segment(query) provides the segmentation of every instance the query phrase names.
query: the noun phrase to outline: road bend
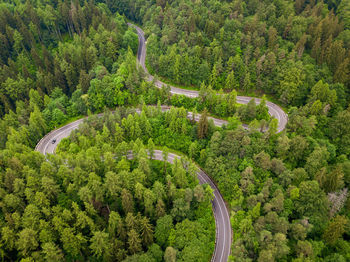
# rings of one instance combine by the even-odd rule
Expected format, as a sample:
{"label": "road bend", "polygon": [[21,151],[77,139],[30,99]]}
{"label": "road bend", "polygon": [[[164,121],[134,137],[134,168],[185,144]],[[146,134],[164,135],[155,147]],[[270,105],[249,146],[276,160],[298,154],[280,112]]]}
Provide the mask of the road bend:
{"label": "road bend", "polygon": [[[229,213],[224,201],[216,185],[204,171],[200,169],[197,173],[198,179],[201,184],[207,183],[213,190],[214,197],[212,201],[212,205],[216,226],[216,232],[215,249],[211,261],[216,262],[226,262],[230,254],[232,237],[232,230],[230,222]],[[45,155],[50,154],[54,154],[58,144],[64,138],[68,137],[73,130],[77,129],[84,119],[79,119],[58,129],[52,131],[40,140],[35,149]],[[128,25],[134,27],[137,31],[139,42],[137,57],[139,63],[147,74],[147,79],[150,81],[154,81],[154,77],[148,73],[148,71],[145,65],[146,51],[146,43],[144,33],[138,26],[128,23]],[[285,112],[277,105],[271,102],[267,101],[266,105],[267,105],[270,115],[274,117],[278,120],[278,133],[284,130],[288,121],[288,118]],[[199,92],[195,90],[188,90],[170,86],[170,93],[175,94],[184,95],[188,97],[199,97]],[[252,99],[254,99],[258,105],[261,101],[261,99],[257,98],[242,96],[237,96],[237,103],[246,104]],[[228,123],[224,120],[210,117],[216,126],[221,126]],[[156,150],[155,153],[154,158],[158,160],[164,161],[161,150]],[[167,161],[173,164],[174,158],[181,158],[177,155],[169,152]],[[156,79],[155,84],[159,89],[166,84]],[[200,118],[200,114],[195,114],[194,119],[198,122]],[[170,110],[168,106],[162,106],[162,111]],[[187,117],[191,119],[193,118],[193,114],[189,111]],[[140,113],[137,109],[136,112]]]}
{"label": "road bend", "polygon": [[[138,62],[146,73],[148,81],[154,81],[154,76],[150,75],[146,67],[145,61],[146,57],[146,42],[144,32],[141,28],[133,24],[128,23],[128,25],[135,28],[137,32],[138,36],[139,42],[137,57]],[[281,107],[271,102],[267,101],[266,104],[269,114],[278,120],[278,126],[277,131],[278,133],[284,130],[288,121],[288,117]],[[168,85],[157,79],[154,83],[156,87],[160,88],[163,86],[169,86],[171,94],[176,94],[194,98],[199,96],[199,91],[195,90],[182,89],[174,86]],[[243,96],[237,96],[237,103],[242,104],[248,104],[250,100],[254,99],[258,105],[262,99],[258,98]]]}
{"label": "road bend", "polygon": [[[214,215],[216,227],[215,249],[211,261],[216,262],[226,262],[230,253],[232,233],[229,215],[229,212],[221,195],[216,185],[203,170],[199,169],[197,173],[198,179],[201,184],[207,183],[213,190],[214,197],[212,201],[212,207]],[[80,124],[84,122],[84,118],[75,121],[60,128],[52,131],[42,138],[37,145],[35,149],[45,155],[50,154],[54,154],[59,142],[63,139],[69,137],[72,131],[78,129]],[[155,150],[154,159],[164,161],[161,150]],[[167,161],[172,164],[175,158],[181,158],[177,155],[169,152]],[[227,123],[226,121],[219,119],[212,118],[216,126],[221,126]],[[166,111],[171,108],[167,106],[162,106],[162,112]],[[200,114],[195,114],[194,119],[198,122],[200,118]],[[187,117],[191,119],[193,118],[193,113],[188,111]],[[136,110],[137,113],[140,113],[140,110]]]}

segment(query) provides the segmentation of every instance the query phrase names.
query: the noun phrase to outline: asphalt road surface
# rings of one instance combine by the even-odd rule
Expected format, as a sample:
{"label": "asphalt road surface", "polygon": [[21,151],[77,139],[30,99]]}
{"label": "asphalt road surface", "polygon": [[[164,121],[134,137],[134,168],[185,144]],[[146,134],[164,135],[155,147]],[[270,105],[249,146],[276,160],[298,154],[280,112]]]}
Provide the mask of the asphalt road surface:
{"label": "asphalt road surface", "polygon": [[[82,118],[66,125],[58,129],[52,131],[46,135],[40,140],[36,146],[35,150],[40,152],[45,155],[48,154],[54,154],[57,146],[60,141],[64,138],[68,137],[73,130],[78,129],[79,125],[83,122],[85,118]],[[213,120],[215,126],[221,126],[228,123],[226,120],[219,119],[211,117],[208,117],[208,120]],[[167,106],[160,106],[163,112],[170,110],[171,107]],[[194,117],[195,121],[199,122],[201,114],[197,113]],[[187,118],[193,119],[193,112],[187,112]],[[141,113],[140,109],[135,109],[135,113]]]}
{"label": "asphalt road surface", "polygon": [[[142,67],[146,73],[149,81],[153,81],[154,77],[148,73],[148,71],[145,65],[146,51],[146,43],[144,33],[142,29],[135,25],[128,23],[128,25],[134,27],[136,30],[138,35],[139,43],[137,58],[139,63]],[[284,130],[288,121],[287,114],[277,105],[271,102],[267,101],[266,104],[269,110],[269,114],[274,117],[278,120],[278,127],[277,132],[280,132]],[[170,86],[170,93],[175,94],[184,95],[188,97],[198,97],[200,91],[183,89],[172,86]],[[243,104],[247,104],[251,99],[255,99],[256,103],[259,104],[262,99],[251,97],[241,96],[237,96],[237,103]],[[154,84],[160,89],[163,85],[167,86],[168,85],[158,80]]]}
{"label": "asphalt road surface", "polygon": [[[216,239],[215,250],[212,259],[215,262],[227,262],[231,250],[232,232],[228,210],[218,189],[211,179],[203,170],[199,169],[198,174],[198,179],[201,184],[206,183],[210,185],[214,193],[214,198],[212,202],[213,211],[216,225]],[[73,130],[77,129],[84,119],[80,119],[55,130],[53,130],[40,140],[35,149],[45,155],[48,154],[54,154],[56,148],[59,142],[64,138],[68,137]],[[153,81],[154,77],[149,74],[145,65],[146,47],[144,32],[137,26],[130,24],[128,26],[133,26],[137,31],[139,39],[139,45],[137,57],[140,64],[146,73],[149,81]],[[288,117],[280,107],[273,103],[267,101],[267,106],[269,110],[269,114],[278,120],[278,132],[284,130],[288,120]],[[188,90],[170,86],[172,94],[178,94],[190,97],[198,97],[199,92],[195,90]],[[246,104],[253,98],[251,97],[237,96],[237,103]],[[227,121],[209,117],[209,118],[213,119],[215,126],[221,126],[228,123]],[[156,150],[154,157],[157,160],[164,161],[162,154],[162,151]],[[177,154],[169,153],[167,161],[173,164],[174,158],[180,158]],[[165,84],[158,80],[155,81],[155,85],[160,88]],[[170,108],[164,105],[161,110],[165,111]],[[201,114],[197,114],[194,119],[198,121]],[[192,119],[192,113],[189,111],[187,117]],[[258,98],[254,98],[258,104],[262,101]]]}
{"label": "asphalt road surface", "polygon": [[[212,205],[216,226],[216,239],[215,250],[212,259],[213,262],[226,262],[230,253],[231,245],[232,232],[228,210],[218,189],[210,178],[203,170],[199,169],[198,174],[198,179],[201,184],[208,183],[213,190],[214,196],[212,203]],[[62,139],[68,137],[74,129],[78,129],[79,125],[84,121],[84,118],[75,121],[60,128],[52,131],[42,138],[37,145],[35,149],[45,155],[50,154],[54,154],[58,144]],[[154,159],[163,161],[162,151],[156,150],[155,152]],[[177,154],[169,153],[167,161],[173,164],[174,158],[180,158]],[[212,118],[216,126],[221,126],[227,123],[226,121],[219,119]],[[162,106],[162,111],[169,110],[170,107],[166,106]],[[200,118],[200,114],[196,114],[194,118],[198,122]],[[188,112],[187,118],[192,119],[192,112]],[[135,112],[140,113],[138,109]]]}
{"label": "asphalt road surface", "polygon": [[[213,190],[214,197],[212,201],[212,206],[215,219],[216,227],[216,241],[215,250],[211,261],[219,262],[223,261],[227,261],[230,253],[231,243],[231,237],[232,233],[230,221],[229,213],[226,206],[224,201],[218,189],[207,174],[203,170],[199,169],[197,173],[197,176],[200,184],[208,184]],[[162,153],[164,152],[155,149],[153,159],[157,160],[164,161]],[[167,162],[173,163],[176,158],[179,159],[181,157],[173,153],[168,154]],[[127,158],[132,159],[132,154],[129,154]]]}

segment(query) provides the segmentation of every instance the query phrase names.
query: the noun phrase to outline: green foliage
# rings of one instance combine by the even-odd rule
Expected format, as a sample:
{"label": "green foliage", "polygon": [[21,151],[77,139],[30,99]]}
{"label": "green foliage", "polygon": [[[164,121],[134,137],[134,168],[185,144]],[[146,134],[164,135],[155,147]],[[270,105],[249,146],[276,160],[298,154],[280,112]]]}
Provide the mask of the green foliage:
{"label": "green foliage", "polygon": [[[127,135],[113,135],[119,127],[120,134],[127,134],[136,126],[148,126],[152,129],[157,127],[166,135],[172,133],[166,130],[172,128],[174,133],[182,133],[182,128],[176,128],[177,119],[191,129],[195,128],[186,117],[186,112],[181,109],[174,109],[167,113],[157,112],[154,107],[145,108],[141,116],[122,109],[117,111],[113,115],[108,113],[101,117],[90,117],[65,142],[60,144],[57,155],[49,156],[51,160],[47,161],[36,152],[32,152],[27,145],[23,152],[9,151],[8,159],[3,162],[7,175],[1,177],[1,214],[10,218],[9,222],[5,222],[0,225],[1,239],[5,256],[20,259],[36,257],[50,261],[61,260],[85,260],[91,258],[107,261],[124,260],[129,261],[161,261],[163,257],[172,259],[173,255],[167,247],[173,244],[177,249],[176,254],[186,260],[198,257],[200,261],[209,259],[214,249],[215,228],[213,215],[210,206],[210,198],[206,196],[206,188],[198,182],[192,165],[186,171],[181,160],[177,160],[171,168],[163,169],[163,163],[149,159],[143,141],[147,141],[151,151],[155,151],[152,134],[140,131],[135,141]],[[188,243],[175,239],[176,243],[172,244],[172,232],[177,229],[177,233],[191,235],[193,230],[199,236]],[[30,126],[39,130],[42,122],[35,114],[41,114],[36,105],[30,119]],[[131,149],[134,153],[134,160],[128,160],[124,155]],[[52,99],[60,99],[62,94],[58,93]],[[194,224],[189,228],[185,225],[186,221]],[[121,113],[126,117],[121,119]],[[11,137],[8,143],[13,143]],[[195,248],[195,253],[191,252]]]}
{"label": "green foliage", "polygon": [[346,230],[346,228],[348,225],[348,220],[346,217],[340,216],[339,215],[333,219],[329,224],[326,229],[323,235],[323,237],[328,244],[333,245],[334,245],[339,238],[342,237],[342,236]]}
{"label": "green foliage", "polygon": [[[61,1],[57,2],[41,1],[6,1],[0,5],[0,204],[1,256],[3,260],[40,261],[80,260],[127,261],[209,261],[213,249],[214,223],[210,207],[211,189],[197,184],[193,165],[186,170],[179,161],[172,166],[148,160],[144,144],[152,157],[157,146],[181,151],[200,163],[215,181],[232,211],[231,220],[234,232],[232,256],[235,261],[349,261],[348,202],[350,141],[349,80],[349,0],[320,2],[299,0],[292,3],[284,0],[276,2],[236,1],[157,1],[109,1],[98,3],[91,1]],[[184,107],[161,114],[161,108],[144,108],[140,116],[124,108],[112,114],[107,113],[101,118],[90,116],[80,129],[59,144],[58,155],[45,158],[32,150],[44,134],[74,118],[123,106],[132,106],[157,103]],[[147,42],[147,62],[149,71],[173,83],[200,88],[198,98],[170,95],[169,88],[157,89],[154,84],[144,81],[144,73],[137,68],[135,56],[138,46],[137,33],[127,26],[124,16],[143,25]],[[270,119],[264,96],[259,103],[253,99],[246,105],[236,105],[237,93],[269,94],[269,99],[285,104],[289,122],[283,134],[277,134],[277,119]],[[207,118],[208,113],[229,119],[227,127],[217,130]],[[197,126],[187,118],[185,108],[203,114]],[[130,150],[135,151],[135,159],[131,161],[123,157]],[[241,129],[239,120],[250,125],[248,131]],[[163,158],[168,160],[168,150],[163,150]]]}
{"label": "green foliage", "polygon": [[311,94],[313,86],[322,79],[328,84],[335,83],[344,83],[349,89],[349,36],[348,1],[327,1],[325,5],[315,2],[307,2],[299,0],[294,4],[284,1],[280,3],[262,3],[258,9],[254,1],[244,2],[235,2],[175,1],[167,7],[164,1],[153,2],[148,0],[143,0],[134,5],[133,1],[125,1],[124,5],[109,4],[110,8],[123,12],[128,18],[143,24],[148,40],[147,61],[151,74],[155,73],[177,84],[200,87],[203,82],[216,90],[223,88],[227,90],[239,89],[246,93],[262,91],[273,95],[286,105],[302,105]]}

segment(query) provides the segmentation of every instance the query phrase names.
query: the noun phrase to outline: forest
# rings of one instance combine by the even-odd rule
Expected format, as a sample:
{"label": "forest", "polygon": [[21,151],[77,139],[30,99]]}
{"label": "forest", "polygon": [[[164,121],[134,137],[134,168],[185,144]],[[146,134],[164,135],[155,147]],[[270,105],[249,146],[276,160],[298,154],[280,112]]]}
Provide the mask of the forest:
{"label": "forest", "polygon": [[[39,153],[23,147],[23,151],[16,156],[11,156],[9,161],[16,159],[17,169],[7,168],[5,174],[4,188],[7,192],[2,201],[2,209],[7,223],[2,228],[2,240],[9,252],[3,258],[13,260],[19,258],[34,259],[29,261],[87,260],[92,256],[97,261],[160,261],[164,257],[165,261],[172,261],[174,256],[183,261],[205,261],[209,259],[213,250],[213,243],[215,232],[210,201],[213,191],[206,185],[199,185],[195,175],[196,166],[192,164],[186,171],[179,160],[172,165],[148,159],[145,147],[152,153],[155,147],[151,137],[143,144],[153,128],[169,128],[164,116],[159,115],[148,119],[145,112],[138,118],[126,112],[116,112],[112,115],[106,115],[102,118],[92,117],[73,134],[60,145],[57,155],[51,155],[49,162]],[[133,136],[128,128],[139,124],[143,130],[148,131],[143,133],[137,130]],[[132,150],[134,157],[131,161],[125,157],[128,150]],[[191,128],[190,123],[185,122],[186,127]],[[143,123],[149,128],[144,128]]]}
{"label": "forest", "polygon": [[[204,170],[218,187],[229,211],[232,230],[232,242],[229,261],[245,262],[284,261],[301,262],[306,261],[343,262],[350,260],[350,198],[348,193],[350,174],[350,1],[260,0],[174,0],[140,1],[64,0],[54,1],[0,0],[0,257],[2,261],[167,261],[210,261],[215,251],[216,225],[212,209],[213,191],[208,184],[200,184],[196,175],[198,168]],[[49,132],[84,117],[86,121],[80,127],[58,143],[56,153],[45,156],[35,150],[36,145]],[[144,30],[147,46],[146,67],[156,79],[147,82],[147,73],[138,65],[137,56],[139,43],[137,31],[127,23],[138,25]],[[288,116],[288,123],[281,133],[277,131],[277,120],[269,114],[268,101],[283,109]],[[183,156],[172,164],[152,158],[155,149],[163,150],[163,161],[170,151]],[[172,94],[170,85],[199,92],[196,98]],[[253,99],[245,105],[237,102],[240,95],[261,98],[260,104]],[[209,116],[227,120],[222,127],[216,126]],[[188,111],[201,115],[200,120],[187,117]],[[154,83],[159,79],[169,85],[158,88]],[[161,105],[172,107],[164,113]],[[134,158],[127,157],[131,151]]]}

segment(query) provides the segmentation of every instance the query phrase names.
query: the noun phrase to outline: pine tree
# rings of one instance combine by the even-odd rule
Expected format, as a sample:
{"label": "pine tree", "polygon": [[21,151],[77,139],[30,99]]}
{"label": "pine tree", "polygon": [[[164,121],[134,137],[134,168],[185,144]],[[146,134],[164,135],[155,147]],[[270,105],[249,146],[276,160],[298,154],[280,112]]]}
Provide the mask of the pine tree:
{"label": "pine tree", "polygon": [[89,88],[90,84],[90,76],[85,72],[86,71],[82,69],[80,72],[79,79],[79,83],[80,87],[82,90],[84,94],[86,94]]}
{"label": "pine tree", "polygon": [[197,134],[199,139],[203,139],[203,138],[207,137],[208,133],[208,129],[209,125],[207,117],[207,110],[205,109],[201,115],[200,119],[198,123],[198,130]]}
{"label": "pine tree", "polygon": [[154,152],[155,146],[151,137],[148,141],[148,151],[150,159],[152,160],[154,156]]}
{"label": "pine tree", "polygon": [[270,49],[274,49],[274,48],[276,44],[277,38],[277,34],[278,34],[276,29],[272,26],[269,28],[268,35],[268,46]]}
{"label": "pine tree", "polygon": [[169,152],[167,147],[165,146],[164,145],[162,152],[162,156],[164,164],[164,171],[166,174],[166,168],[168,160],[168,156]]}
{"label": "pine tree", "polygon": [[139,234],[133,229],[131,229],[128,233],[128,249],[130,253],[130,254],[134,254],[140,252],[142,249],[141,244],[141,240]]}
{"label": "pine tree", "polygon": [[47,242],[42,245],[43,252],[45,260],[46,261],[51,262],[62,261],[64,260],[64,256],[62,250],[53,243],[51,242]]}
{"label": "pine tree", "polygon": [[47,130],[47,126],[43,116],[42,115],[42,114],[37,106],[34,106],[34,111],[30,114],[29,123],[29,127],[31,138],[31,142],[32,142],[34,146],[40,138],[45,134]]}
{"label": "pine tree", "polygon": [[247,94],[250,90],[252,85],[250,77],[250,73],[248,72],[246,72],[246,74],[244,76],[242,84],[242,88]]}
{"label": "pine tree", "polygon": [[248,103],[246,107],[245,114],[244,114],[245,116],[244,117],[248,120],[252,120],[256,118],[256,111],[257,111],[255,99],[251,99]]}
{"label": "pine tree", "polygon": [[142,240],[144,244],[146,247],[152,244],[153,242],[153,227],[150,222],[148,218],[147,217],[143,217],[140,222],[141,224],[141,232]]}
{"label": "pine tree", "polygon": [[109,256],[108,252],[109,253],[111,249],[111,245],[109,239],[109,234],[101,231],[97,231],[95,232],[94,232],[92,237],[90,241],[91,242],[90,247],[90,248],[95,256],[99,258],[99,257],[103,257],[105,258]]}
{"label": "pine tree", "polygon": [[163,201],[164,200],[158,199],[156,206],[156,217],[158,218],[162,217],[166,214],[165,205]]}
{"label": "pine tree", "polygon": [[238,87],[238,83],[235,78],[235,75],[233,70],[231,70],[231,71],[227,77],[226,80],[225,84],[225,88],[226,90],[230,90],[237,89]]}
{"label": "pine tree", "polygon": [[121,198],[122,196],[122,203],[123,209],[126,215],[128,213],[133,213],[134,211],[134,201],[132,196],[128,190],[124,188],[122,191]]}
{"label": "pine tree", "polygon": [[346,58],[342,63],[338,65],[336,71],[335,69],[334,80],[335,82],[344,83],[350,82],[350,59],[348,58]]}
{"label": "pine tree", "polygon": [[231,115],[235,113],[236,109],[237,94],[236,90],[233,89],[227,96],[228,113],[229,114]]}
{"label": "pine tree", "polygon": [[346,228],[348,225],[349,221],[346,217],[338,215],[331,221],[325,230],[323,235],[323,239],[330,245],[335,245],[337,241],[343,234],[346,230]]}

